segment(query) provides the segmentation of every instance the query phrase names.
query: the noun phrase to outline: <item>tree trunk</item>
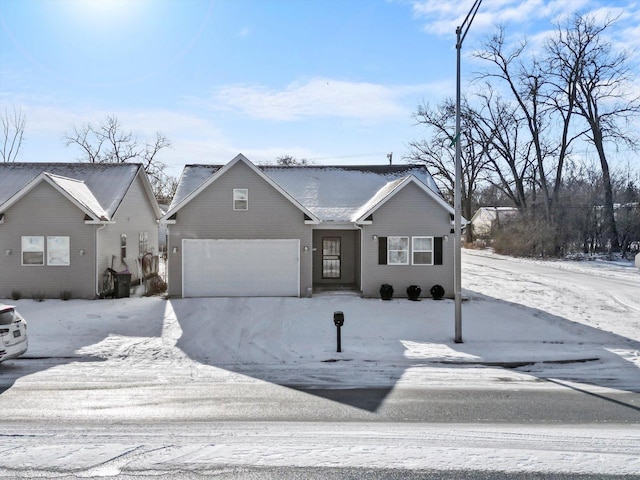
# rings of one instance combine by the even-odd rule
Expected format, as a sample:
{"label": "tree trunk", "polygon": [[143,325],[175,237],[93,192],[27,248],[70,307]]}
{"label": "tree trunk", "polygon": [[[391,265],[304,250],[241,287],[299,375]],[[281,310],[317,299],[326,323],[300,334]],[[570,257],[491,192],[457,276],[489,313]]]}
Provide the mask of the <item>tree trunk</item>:
{"label": "tree trunk", "polygon": [[619,252],[619,242],[615,218],[613,192],[608,162],[606,156],[604,149],[602,132],[597,124],[591,123],[594,143],[599,157],[603,177],[604,199],[604,213],[603,224],[605,237],[609,243],[610,251]]}

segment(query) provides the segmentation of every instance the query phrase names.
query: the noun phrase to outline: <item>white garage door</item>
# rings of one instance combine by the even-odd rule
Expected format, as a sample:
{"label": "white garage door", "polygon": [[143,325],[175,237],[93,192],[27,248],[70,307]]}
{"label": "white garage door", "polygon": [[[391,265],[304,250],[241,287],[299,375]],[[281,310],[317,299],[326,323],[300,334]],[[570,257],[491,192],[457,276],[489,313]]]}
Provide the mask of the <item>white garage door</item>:
{"label": "white garage door", "polygon": [[206,239],[191,240],[185,239],[182,244],[183,258],[183,297],[233,296],[299,296],[299,239],[288,239],[248,240],[244,239],[224,240]]}

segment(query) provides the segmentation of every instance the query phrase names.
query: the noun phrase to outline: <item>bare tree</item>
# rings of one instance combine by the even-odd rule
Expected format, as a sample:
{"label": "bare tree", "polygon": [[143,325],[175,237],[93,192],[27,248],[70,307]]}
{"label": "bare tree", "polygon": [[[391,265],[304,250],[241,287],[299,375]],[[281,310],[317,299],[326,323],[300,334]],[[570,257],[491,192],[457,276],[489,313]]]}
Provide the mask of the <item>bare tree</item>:
{"label": "bare tree", "polygon": [[18,156],[24,137],[24,133],[26,125],[26,119],[21,110],[18,110],[14,107],[11,112],[6,107],[1,119],[2,125],[2,147],[0,151],[4,163],[14,162]]}
{"label": "bare tree", "polygon": [[488,153],[484,177],[490,184],[499,189],[523,213],[528,212],[530,188],[534,175],[534,167],[530,153],[530,144],[527,140],[527,136],[522,133],[524,121],[522,117],[518,115],[517,107],[505,101],[495,93],[491,85],[487,83],[483,92],[478,95],[482,107],[476,121],[482,134],[486,138]]}
{"label": "bare tree", "polygon": [[[532,182],[529,193],[530,205],[534,207],[541,201],[546,221],[552,229],[555,223],[555,208],[561,187],[565,163],[571,151],[571,145],[580,134],[573,133],[571,128],[575,106],[576,74],[568,75],[564,82],[552,83],[554,64],[545,58],[541,62],[524,54],[528,43],[524,40],[508,51],[505,45],[504,30],[500,28],[476,55],[492,64],[492,69],[479,76],[487,82],[487,88],[479,96],[485,99],[486,110],[500,112],[511,106],[511,137],[518,133],[522,149],[519,154],[526,156],[522,161],[531,170],[522,174],[528,174]],[[493,103],[487,102],[488,94],[501,86],[509,99],[496,98]],[[508,165],[516,159],[506,157]],[[489,80],[498,80],[495,88]],[[496,127],[504,127],[502,120]]]}
{"label": "bare tree", "polygon": [[[452,99],[448,99],[433,109],[428,105],[419,105],[414,117],[418,124],[424,125],[431,133],[430,140],[414,141],[409,144],[410,151],[408,159],[414,162],[424,163],[447,198],[452,201],[454,197],[455,175],[454,171],[455,161],[455,151],[453,147],[456,141],[461,141],[462,150],[461,161],[462,165],[461,194],[462,212],[466,219],[471,219],[473,208],[473,200],[486,165],[490,160],[487,154],[487,146],[490,141],[491,135],[487,136],[482,130],[478,122],[478,113],[473,111],[466,101],[461,106],[461,138],[455,140],[450,133],[455,131],[456,104]],[[473,240],[471,229],[466,229],[466,238],[467,244]]]}
{"label": "bare tree", "polygon": [[123,163],[131,161],[142,163],[152,185],[156,198],[160,201],[166,201],[174,195],[177,184],[177,180],[166,173],[166,165],[157,158],[158,154],[163,150],[171,147],[170,141],[162,134],[157,132],[153,142],[140,142],[131,131],[124,132],[116,116],[108,116],[103,122],[96,126],[88,123],[80,127],[74,126],[73,132],[64,136],[65,146],[78,146],[82,152],[79,161],[94,163]]}
{"label": "bare tree", "polygon": [[632,82],[628,55],[624,52],[614,52],[610,43],[605,40],[603,33],[614,24],[616,19],[608,19],[598,25],[593,17],[576,15],[563,26],[558,25],[556,34],[549,42],[547,49],[556,78],[564,85],[573,86],[574,91],[566,90],[574,96],[576,114],[583,118],[587,126],[583,136],[595,147],[603,174],[605,226],[608,241],[613,249],[620,247],[614,212],[614,199],[609,162],[605,146],[605,142],[624,143],[635,148],[637,144],[637,137],[624,129],[628,121],[640,113],[640,97],[628,96],[628,87]]}
{"label": "bare tree", "polygon": [[299,160],[294,157],[290,155],[286,154],[286,155],[281,156],[276,159],[276,164],[280,166],[305,166],[309,164],[308,159],[299,159]]}

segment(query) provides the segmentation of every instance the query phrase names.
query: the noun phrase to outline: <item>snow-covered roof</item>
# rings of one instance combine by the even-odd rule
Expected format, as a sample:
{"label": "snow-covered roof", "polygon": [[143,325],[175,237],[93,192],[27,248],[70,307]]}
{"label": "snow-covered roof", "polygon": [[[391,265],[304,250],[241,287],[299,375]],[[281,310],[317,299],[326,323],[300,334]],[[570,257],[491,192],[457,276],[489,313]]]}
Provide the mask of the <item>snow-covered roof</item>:
{"label": "snow-covered roof", "polygon": [[177,188],[170,205],[167,211],[172,211],[174,207],[175,207],[184,201],[188,196],[194,192],[208,179],[213,176],[216,172],[222,168],[222,165],[186,165],[183,169]]}
{"label": "snow-covered roof", "polygon": [[46,173],[41,174],[48,178],[70,197],[74,200],[86,211],[96,218],[102,220],[108,220],[108,214],[102,207],[93,194],[83,181]]}
{"label": "snow-covered roof", "polygon": [[[376,198],[386,195],[396,182],[411,176],[421,182],[437,196],[441,197],[436,185],[424,165],[406,165],[337,166],[258,166],[258,168],[299,203],[322,221],[345,222],[352,222],[358,212]],[[170,210],[177,206],[220,169],[221,165],[194,165],[185,165],[177,192],[172,203]]]}
{"label": "snow-covered roof", "polygon": [[472,222],[474,223],[477,221],[494,221],[500,216],[507,218],[517,215],[519,211],[516,207],[496,207],[489,206],[485,207],[480,207],[475,213],[472,218]]}
{"label": "snow-covered roof", "polygon": [[142,167],[138,164],[129,163],[109,164],[81,163],[37,163],[21,162],[19,163],[0,163],[0,208],[29,184],[43,174],[47,174],[49,179],[61,188],[80,204],[95,213],[97,217],[112,218],[129,188]]}

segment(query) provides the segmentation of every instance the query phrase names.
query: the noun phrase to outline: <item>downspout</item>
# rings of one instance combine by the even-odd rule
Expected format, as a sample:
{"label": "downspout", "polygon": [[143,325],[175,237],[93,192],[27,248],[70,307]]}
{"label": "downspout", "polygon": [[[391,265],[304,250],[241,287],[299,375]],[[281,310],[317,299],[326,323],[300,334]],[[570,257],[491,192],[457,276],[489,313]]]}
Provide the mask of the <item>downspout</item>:
{"label": "downspout", "polygon": [[98,275],[99,271],[98,272],[99,264],[99,249],[98,234],[100,230],[104,229],[107,225],[107,223],[103,223],[101,226],[96,229],[95,240],[95,276],[94,274],[95,280],[95,287],[96,297],[99,298],[100,294],[100,276]]}
{"label": "downspout", "polygon": [[354,223],[354,227],[360,231],[360,273],[359,290],[363,296],[363,290],[364,268],[364,226],[360,226],[356,223]]}

